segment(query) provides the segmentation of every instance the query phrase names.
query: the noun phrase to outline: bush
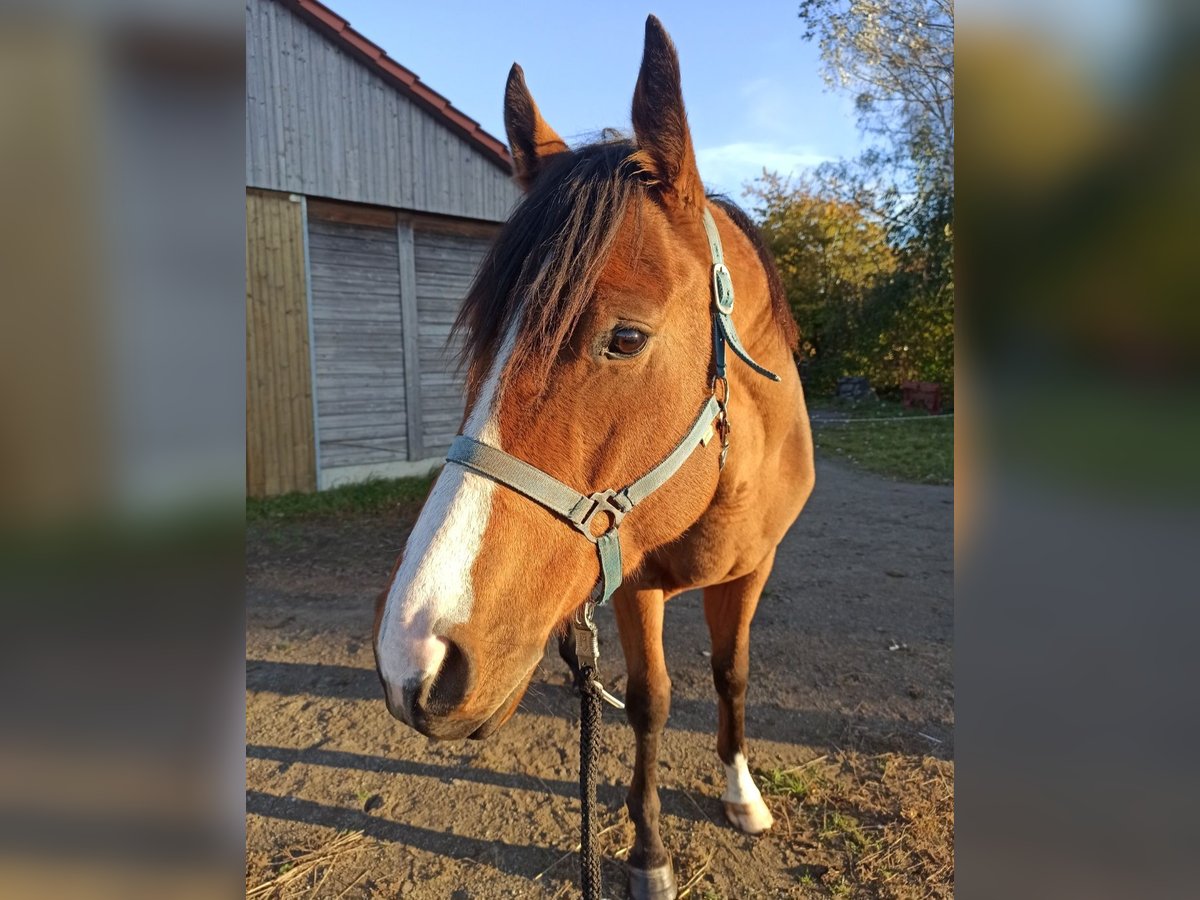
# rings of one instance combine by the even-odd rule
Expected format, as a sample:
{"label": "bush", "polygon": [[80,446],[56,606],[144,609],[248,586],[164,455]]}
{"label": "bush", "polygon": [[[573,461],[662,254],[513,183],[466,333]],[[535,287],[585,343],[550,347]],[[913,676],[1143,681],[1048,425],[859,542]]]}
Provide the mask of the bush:
{"label": "bush", "polygon": [[802,376],[815,394],[834,394],[838,377],[865,375],[880,394],[895,394],[905,380],[936,381],[952,391],[954,322],[950,216],[937,207],[914,227],[886,229],[864,197],[853,203],[803,180],[797,184],[767,172],[748,191],[760,201],[757,210],[764,236],[775,257],[792,311],[801,332],[800,359]]}

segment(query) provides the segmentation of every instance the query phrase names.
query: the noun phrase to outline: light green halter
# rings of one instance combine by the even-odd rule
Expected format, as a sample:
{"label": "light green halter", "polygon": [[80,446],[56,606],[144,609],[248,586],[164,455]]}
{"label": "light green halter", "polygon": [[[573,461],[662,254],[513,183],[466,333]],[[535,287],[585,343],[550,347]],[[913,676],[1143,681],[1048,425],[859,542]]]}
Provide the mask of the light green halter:
{"label": "light green halter", "polygon": [[[734,301],[732,281],[723,260],[722,244],[710,212],[706,207],[703,218],[712,257],[714,375],[710,384],[713,392],[678,445],[662,462],[622,490],[607,489],[586,496],[537,468],[501,450],[462,434],[456,437],[445,459],[500,483],[525,496],[559,516],[597,546],[601,579],[583,615],[590,621],[592,603],[604,603],[623,581],[619,526],[634,507],[670,479],[698,447],[709,443],[715,425],[722,438],[721,467],[728,451],[728,386],[725,369],[726,344],[757,373],[778,382],[780,377],[756,363],[745,350],[731,320]],[[608,529],[597,537],[590,528],[594,517],[602,512],[611,517]],[[722,383],[722,396],[718,399],[716,385]],[[583,664],[584,648],[578,648]]]}

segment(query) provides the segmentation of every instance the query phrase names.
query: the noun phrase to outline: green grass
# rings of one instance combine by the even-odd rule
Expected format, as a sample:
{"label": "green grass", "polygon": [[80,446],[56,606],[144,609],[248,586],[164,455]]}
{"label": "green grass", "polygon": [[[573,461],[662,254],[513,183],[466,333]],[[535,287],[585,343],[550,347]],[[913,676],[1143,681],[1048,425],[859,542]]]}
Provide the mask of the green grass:
{"label": "green grass", "polygon": [[881,403],[856,409],[833,407],[849,416],[846,421],[814,422],[814,444],[818,452],[845,460],[870,471],[897,479],[930,484],[951,484],[953,479],[954,418],[937,418],[918,411],[904,410],[897,404]]}
{"label": "green grass", "polygon": [[924,409],[906,408],[897,400],[850,401],[826,398],[806,398],[806,404],[810,414],[836,414],[857,419],[892,418],[902,417],[907,418],[929,418],[929,413]]}
{"label": "green grass", "polygon": [[807,796],[815,782],[820,779],[820,774],[814,771],[807,771],[802,767],[789,769],[759,770],[755,772],[760,788],[765,795],[789,796],[801,801]]}
{"label": "green grass", "polygon": [[830,892],[832,897],[843,897],[850,896],[853,890],[852,886],[844,877],[840,877],[837,881],[833,882],[830,886]]}
{"label": "green grass", "polygon": [[845,850],[858,855],[871,848],[874,842],[864,831],[858,820],[854,816],[835,811],[824,814],[819,836],[825,842],[839,842]]}
{"label": "green grass", "polygon": [[246,499],[246,522],[293,521],[314,518],[383,513],[424,502],[436,473],[427,476],[418,478],[377,479],[314,493],[294,493],[259,499]]}

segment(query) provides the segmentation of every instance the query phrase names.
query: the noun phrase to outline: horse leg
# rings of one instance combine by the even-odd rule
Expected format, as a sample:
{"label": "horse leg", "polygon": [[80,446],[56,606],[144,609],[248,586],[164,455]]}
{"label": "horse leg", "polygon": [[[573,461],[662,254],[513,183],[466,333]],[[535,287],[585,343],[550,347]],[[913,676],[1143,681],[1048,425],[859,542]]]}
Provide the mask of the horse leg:
{"label": "horse leg", "polygon": [[636,755],[632,782],[627,798],[627,807],[635,828],[635,842],[629,856],[629,894],[635,900],[673,900],[677,892],[670,858],[663,845],[659,832],[660,804],[657,789],[657,771],[659,740],[669,712],[670,686],[662,645],[662,631],[664,599],[662,590],[619,590],[614,597],[614,607],[627,668],[626,713],[635,733]]}
{"label": "horse leg", "polygon": [[711,638],[713,679],[719,700],[719,714],[717,748],[726,773],[727,784],[722,799],[726,816],[733,825],[751,835],[767,831],[774,820],[748,770],[744,730],[744,710],[749,668],[749,639],[750,623],[774,560],[774,552],[754,572],[728,583],[708,588],[704,591],[704,607]]}

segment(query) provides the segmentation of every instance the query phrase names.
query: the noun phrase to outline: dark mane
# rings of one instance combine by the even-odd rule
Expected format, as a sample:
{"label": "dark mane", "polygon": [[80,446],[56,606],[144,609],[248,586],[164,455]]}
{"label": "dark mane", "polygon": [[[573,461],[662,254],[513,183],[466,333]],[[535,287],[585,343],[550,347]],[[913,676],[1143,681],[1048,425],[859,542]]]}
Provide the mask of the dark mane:
{"label": "dark mane", "polygon": [[[536,365],[545,372],[575,328],[606,265],[616,235],[632,203],[646,193],[645,175],[634,158],[635,146],[626,139],[599,141],[564,155],[542,174],[501,230],[485,259],[455,322],[453,333],[463,335],[461,358],[468,368],[470,382],[475,386],[486,376],[486,367],[520,309],[525,311],[511,355],[513,366]],[[774,317],[790,348],[796,350],[797,332],[775,264],[756,226],[742,210],[726,197],[710,196],[751,240],[767,273]]]}

